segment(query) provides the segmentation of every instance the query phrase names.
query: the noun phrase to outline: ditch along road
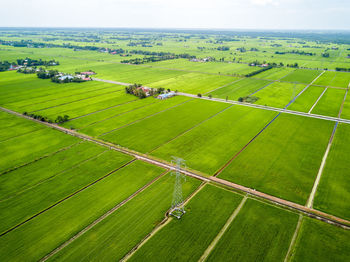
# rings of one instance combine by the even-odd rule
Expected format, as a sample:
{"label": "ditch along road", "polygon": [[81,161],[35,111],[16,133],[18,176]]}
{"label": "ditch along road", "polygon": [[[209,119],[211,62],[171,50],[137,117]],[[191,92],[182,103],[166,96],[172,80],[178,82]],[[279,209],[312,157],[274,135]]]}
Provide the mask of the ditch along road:
{"label": "ditch along road", "polygon": [[[315,118],[325,120],[342,123],[349,124],[350,124],[350,120],[346,119],[340,118],[340,116],[336,117],[332,117],[328,116],[313,114],[304,112],[289,110],[285,108],[277,108],[268,106],[264,106],[255,104],[248,103],[235,101],[233,100],[227,100],[219,98],[210,98],[207,96],[198,97],[197,95],[180,92],[178,92],[177,95],[185,96],[193,98],[201,99],[231,104],[238,105],[260,109],[272,111],[289,114],[297,115],[311,118]],[[114,84],[126,86],[127,86],[131,85],[128,83],[118,82],[116,81],[106,80],[95,78],[92,80],[99,81]],[[307,85],[310,86],[311,84]]]}
{"label": "ditch along road", "polygon": [[[286,200],[240,185],[217,177],[207,175],[195,170],[185,169],[181,169],[180,172],[188,176],[195,178],[204,182],[209,182],[241,192],[246,193],[256,198],[266,200],[273,203],[302,213],[306,215],[328,223],[337,225],[345,229],[350,229],[350,221],[345,219],[340,218],[324,212]],[[176,169],[176,167],[170,163],[160,159],[121,147],[105,141],[62,127],[56,124],[52,124],[40,121],[21,114],[17,112],[1,107],[0,108],[2,111],[45,125],[54,129],[79,138],[108,148],[132,156],[136,159],[153,164],[171,171]]]}

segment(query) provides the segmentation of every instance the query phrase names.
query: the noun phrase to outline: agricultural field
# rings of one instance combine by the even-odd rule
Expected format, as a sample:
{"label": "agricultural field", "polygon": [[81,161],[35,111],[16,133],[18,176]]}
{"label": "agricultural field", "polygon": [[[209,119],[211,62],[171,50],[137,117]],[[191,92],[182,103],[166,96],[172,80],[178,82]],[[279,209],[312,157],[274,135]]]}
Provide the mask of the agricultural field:
{"label": "agricultural field", "polygon": [[349,44],[346,33],[337,35],[300,32],[241,32],[201,30],[91,29],[30,29],[0,28],[0,261],[347,261],[349,256],[350,224],[349,188],[350,100],[348,93],[350,78]]}

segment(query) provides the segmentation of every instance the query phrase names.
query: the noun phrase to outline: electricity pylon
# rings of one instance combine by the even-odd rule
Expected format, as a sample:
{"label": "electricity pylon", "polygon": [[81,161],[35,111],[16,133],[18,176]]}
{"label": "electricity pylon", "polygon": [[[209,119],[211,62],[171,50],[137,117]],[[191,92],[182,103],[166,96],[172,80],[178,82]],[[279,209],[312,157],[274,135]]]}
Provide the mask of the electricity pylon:
{"label": "electricity pylon", "polygon": [[185,176],[181,174],[180,170],[185,167],[185,162],[182,158],[174,157],[173,155],[171,163],[175,165],[175,169],[172,173],[175,177],[175,181],[174,188],[172,204],[170,214],[179,219],[180,219],[185,212],[183,204],[182,186],[182,182],[185,178]]}

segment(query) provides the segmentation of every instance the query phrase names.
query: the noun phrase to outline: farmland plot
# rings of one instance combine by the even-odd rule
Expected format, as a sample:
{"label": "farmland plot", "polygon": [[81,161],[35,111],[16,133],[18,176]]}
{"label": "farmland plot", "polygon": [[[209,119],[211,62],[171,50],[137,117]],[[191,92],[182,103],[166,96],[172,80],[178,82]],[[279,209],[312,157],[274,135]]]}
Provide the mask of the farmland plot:
{"label": "farmland plot", "polygon": [[295,82],[307,84],[311,83],[321,72],[322,71],[314,70],[296,69],[295,71],[291,73],[280,79],[282,81]]}
{"label": "farmland plot", "polygon": [[325,89],[325,88],[313,86],[309,86],[287,109],[292,110],[304,112],[308,112],[316,102],[317,100]]}
{"label": "farmland plot", "polygon": [[344,97],[345,93],[345,90],[336,89],[332,88],[328,88],[325,93],[315,106],[311,113],[315,114],[331,116],[335,117],[338,116],[339,111],[343,102]]}

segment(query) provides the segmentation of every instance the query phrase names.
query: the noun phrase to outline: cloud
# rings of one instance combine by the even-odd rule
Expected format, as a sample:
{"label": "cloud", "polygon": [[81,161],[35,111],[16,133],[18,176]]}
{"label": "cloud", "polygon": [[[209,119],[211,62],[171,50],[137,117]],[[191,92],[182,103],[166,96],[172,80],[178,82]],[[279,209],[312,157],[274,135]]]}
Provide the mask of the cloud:
{"label": "cloud", "polygon": [[279,0],[251,0],[251,2],[253,5],[262,6],[269,6],[267,5],[278,6],[279,4]]}

